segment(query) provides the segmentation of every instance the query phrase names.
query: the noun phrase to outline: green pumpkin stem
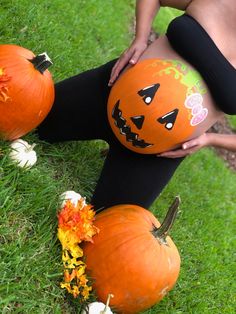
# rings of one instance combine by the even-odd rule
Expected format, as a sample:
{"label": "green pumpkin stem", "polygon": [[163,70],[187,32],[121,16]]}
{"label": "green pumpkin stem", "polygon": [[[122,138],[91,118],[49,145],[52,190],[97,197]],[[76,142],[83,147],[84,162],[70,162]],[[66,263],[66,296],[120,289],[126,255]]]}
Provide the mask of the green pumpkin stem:
{"label": "green pumpkin stem", "polygon": [[174,201],[171,205],[165,217],[163,222],[159,228],[155,227],[152,233],[162,244],[167,244],[166,238],[176,218],[178,211],[180,202],[180,198],[181,197],[177,196]]}
{"label": "green pumpkin stem", "polygon": [[29,60],[40,73],[43,74],[46,69],[53,64],[51,60],[48,56],[46,52],[43,53],[36,56],[31,60]]}

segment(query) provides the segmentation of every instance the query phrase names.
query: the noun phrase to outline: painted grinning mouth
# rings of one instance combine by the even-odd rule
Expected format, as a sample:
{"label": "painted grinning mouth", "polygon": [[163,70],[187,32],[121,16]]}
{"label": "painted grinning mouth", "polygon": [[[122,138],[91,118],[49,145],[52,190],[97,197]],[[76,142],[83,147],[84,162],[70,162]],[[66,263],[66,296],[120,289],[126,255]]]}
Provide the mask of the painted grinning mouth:
{"label": "painted grinning mouth", "polygon": [[129,142],[131,142],[134,147],[143,148],[149,147],[153,145],[153,144],[145,142],[144,140],[139,138],[138,134],[131,131],[131,127],[130,126],[126,124],[126,120],[122,117],[122,112],[119,108],[119,106],[120,100],[118,100],[113,109],[112,113],[112,117],[114,120],[115,125],[119,128],[121,134],[125,136],[126,136],[126,140]]}

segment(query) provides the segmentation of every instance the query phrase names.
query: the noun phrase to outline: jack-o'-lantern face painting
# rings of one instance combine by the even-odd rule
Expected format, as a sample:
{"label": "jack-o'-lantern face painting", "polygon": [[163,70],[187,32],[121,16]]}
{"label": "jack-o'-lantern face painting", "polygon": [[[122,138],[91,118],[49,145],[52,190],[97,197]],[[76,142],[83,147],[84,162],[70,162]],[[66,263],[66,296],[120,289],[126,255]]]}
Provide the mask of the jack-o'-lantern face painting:
{"label": "jack-o'-lantern face painting", "polygon": [[118,140],[126,147],[136,152],[146,154],[153,154],[169,150],[174,148],[185,140],[190,137],[193,133],[197,124],[201,123],[207,116],[207,109],[202,106],[203,99],[201,95],[207,91],[203,88],[201,78],[197,72],[190,69],[182,63],[173,60],[167,61],[156,59],[147,59],[140,62],[125,72],[114,85],[111,91],[108,101],[108,116],[111,127]]}

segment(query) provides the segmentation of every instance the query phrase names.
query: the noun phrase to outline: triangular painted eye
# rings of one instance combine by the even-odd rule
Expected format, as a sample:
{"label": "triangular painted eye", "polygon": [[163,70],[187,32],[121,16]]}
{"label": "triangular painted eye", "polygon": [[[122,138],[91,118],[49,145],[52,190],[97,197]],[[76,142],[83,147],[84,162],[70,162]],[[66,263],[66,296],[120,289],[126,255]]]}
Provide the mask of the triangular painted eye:
{"label": "triangular painted eye", "polygon": [[142,115],[138,116],[135,116],[130,118],[135,125],[138,129],[141,129],[144,121],[144,116]]}
{"label": "triangular painted eye", "polygon": [[165,127],[167,130],[171,130],[173,127],[175,123],[178,113],[179,110],[178,109],[174,109],[174,110],[157,119],[158,122],[165,125]]}
{"label": "triangular painted eye", "polygon": [[139,95],[143,98],[143,102],[144,101],[146,105],[149,105],[152,101],[153,100],[155,95],[157,91],[160,86],[161,85],[157,83],[142,89],[143,90],[138,91],[138,95]]}

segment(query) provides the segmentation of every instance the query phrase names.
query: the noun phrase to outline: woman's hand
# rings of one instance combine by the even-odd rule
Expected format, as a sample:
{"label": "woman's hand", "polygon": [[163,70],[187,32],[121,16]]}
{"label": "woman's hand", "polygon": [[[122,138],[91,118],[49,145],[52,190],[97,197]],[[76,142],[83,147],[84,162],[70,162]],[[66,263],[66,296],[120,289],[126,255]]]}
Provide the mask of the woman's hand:
{"label": "woman's hand", "polygon": [[184,157],[188,155],[190,155],[196,152],[202,148],[210,145],[210,143],[208,133],[205,133],[196,138],[182,144],[182,147],[179,149],[174,150],[161,153],[156,156],[158,157],[177,158]]}
{"label": "woman's hand", "polygon": [[111,73],[110,79],[108,85],[111,86],[117,78],[121,70],[129,63],[133,65],[136,64],[139,58],[144,51],[147,47],[147,43],[143,41],[135,39],[132,43],[130,47],[122,54],[114,66]]}

